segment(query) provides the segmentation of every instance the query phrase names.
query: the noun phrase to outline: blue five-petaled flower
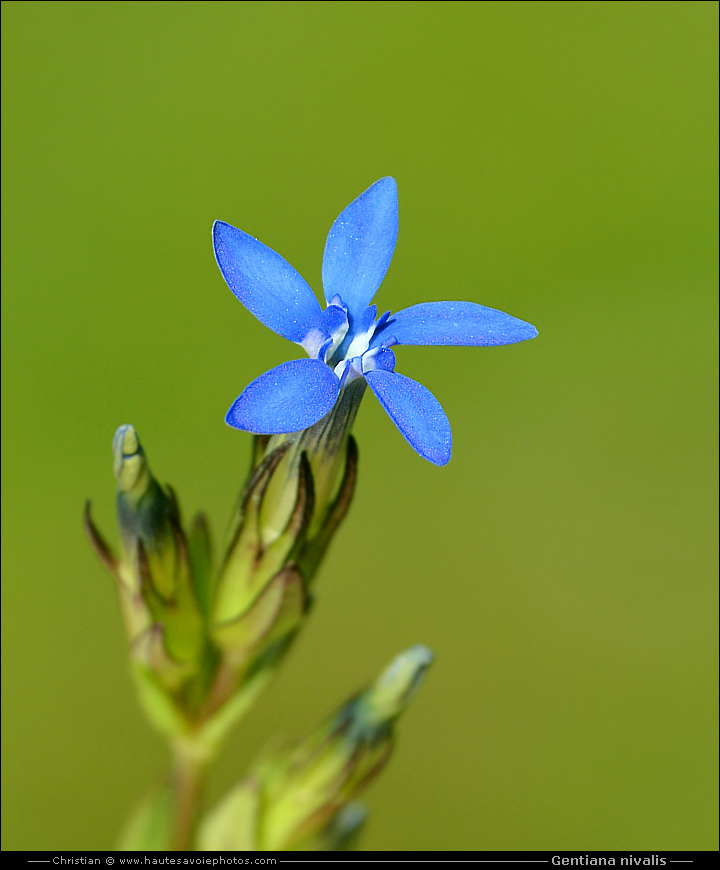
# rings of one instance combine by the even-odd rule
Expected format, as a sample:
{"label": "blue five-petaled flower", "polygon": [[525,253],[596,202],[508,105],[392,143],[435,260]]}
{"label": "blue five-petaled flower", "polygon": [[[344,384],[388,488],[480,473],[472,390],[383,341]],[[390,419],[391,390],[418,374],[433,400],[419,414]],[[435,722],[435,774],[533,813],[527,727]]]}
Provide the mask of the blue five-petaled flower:
{"label": "blue five-petaled flower", "polygon": [[432,393],[416,381],[396,372],[393,345],[498,345],[514,343],[535,337],[538,331],[529,324],[500,311],[470,302],[431,302],[417,304],[393,314],[387,312],[376,320],[377,308],[371,303],[388,269],[396,243],[398,224],[397,187],[393,177],[381,178],[343,210],[330,229],[325,248],[322,269],[326,307],[323,311],[310,286],[286,260],[255,238],[219,220],[213,226],[214,251],[221,271],[232,292],[261,322],[280,335],[302,346],[310,357],[285,363],[258,377],[241,394],[226,414],[226,422],[235,428],[265,434],[297,432],[313,425],[331,410],[344,386],[362,376],[405,438],[420,455],[439,466],[449,462],[451,451],[451,429],[444,411]]}

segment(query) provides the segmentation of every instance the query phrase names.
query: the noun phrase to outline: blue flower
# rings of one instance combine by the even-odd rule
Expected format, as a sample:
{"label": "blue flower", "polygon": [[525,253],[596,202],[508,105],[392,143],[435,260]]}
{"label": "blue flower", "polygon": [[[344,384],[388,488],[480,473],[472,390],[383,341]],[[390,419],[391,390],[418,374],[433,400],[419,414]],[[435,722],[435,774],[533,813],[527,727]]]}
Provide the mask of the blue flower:
{"label": "blue flower", "polygon": [[261,322],[280,335],[302,346],[310,358],[287,362],[258,377],[241,394],[225,416],[227,424],[252,433],[271,434],[298,432],[311,426],[331,411],[345,385],[363,377],[402,434],[420,455],[439,466],[449,462],[451,450],[451,428],[438,400],[421,384],[395,371],[394,345],[504,345],[536,337],[535,327],[500,311],[470,302],[430,302],[417,304],[393,314],[387,312],[377,318],[377,307],[371,303],[388,269],[395,248],[398,226],[397,186],[393,178],[385,176],[346,207],[333,224],[325,246],[322,273],[326,304],[324,311],[308,284],[286,260],[255,238],[219,220],[213,226],[214,251],[220,270],[233,293]]}

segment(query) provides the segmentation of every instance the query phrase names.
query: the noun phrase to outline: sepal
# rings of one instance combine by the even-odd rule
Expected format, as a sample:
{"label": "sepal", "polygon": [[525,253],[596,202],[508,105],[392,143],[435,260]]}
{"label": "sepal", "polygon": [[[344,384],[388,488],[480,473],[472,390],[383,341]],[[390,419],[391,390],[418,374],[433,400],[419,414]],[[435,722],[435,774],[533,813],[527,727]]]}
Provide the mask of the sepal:
{"label": "sepal", "polygon": [[211,532],[207,518],[204,513],[199,513],[194,518],[187,535],[187,546],[193,590],[200,610],[204,618],[208,616],[211,604],[213,592],[213,549]]}
{"label": "sepal", "polygon": [[240,615],[252,602],[258,591],[250,589],[253,570],[261,552],[263,544],[260,529],[259,516],[264,497],[273,475],[290,445],[285,443],[265,456],[252,472],[244,493],[233,533],[220,570],[212,610],[212,622],[217,624],[229,621]]}
{"label": "sepal", "polygon": [[354,493],[357,477],[358,450],[355,438],[351,434],[347,441],[345,465],[338,491],[328,510],[323,522],[316,534],[306,541],[298,557],[298,563],[306,580],[310,583],[315,574],[324,555],[334,535],[348,512]]}
{"label": "sepal", "polygon": [[91,500],[86,500],[83,517],[84,527],[89,540],[96,554],[103,565],[108,571],[116,582],[120,582],[120,559],[110,546],[106,541],[93,522],[91,515]]}
{"label": "sepal", "polygon": [[305,609],[306,597],[302,578],[294,566],[288,565],[270,581],[249,609],[234,620],[214,626],[212,630],[212,637],[218,647],[231,658],[246,659],[251,651],[256,650],[260,643],[268,640],[271,633],[275,636],[286,633],[289,628],[294,628]]}

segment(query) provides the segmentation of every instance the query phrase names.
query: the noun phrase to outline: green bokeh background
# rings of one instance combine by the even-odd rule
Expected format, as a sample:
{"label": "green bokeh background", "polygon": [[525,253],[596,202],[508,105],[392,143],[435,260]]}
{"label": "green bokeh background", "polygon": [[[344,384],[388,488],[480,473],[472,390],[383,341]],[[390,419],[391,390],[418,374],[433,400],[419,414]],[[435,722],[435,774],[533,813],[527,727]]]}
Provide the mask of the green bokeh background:
{"label": "green bokeh background", "polygon": [[503,309],[539,326],[538,340],[506,348],[403,348],[398,366],[438,395],[454,427],[454,457],[447,469],[434,468],[413,453],[370,395],[355,427],[361,450],[361,477],[354,507],[324,567],[312,621],[270,694],[229,745],[211,785],[215,797],[236,780],[269,734],[300,735],[398,651],[420,641],[435,649],[438,663],[403,724],[398,754],[367,797],[373,818],[361,847],[367,850],[716,849],[715,824],[715,201],[716,4],[708,2],[534,2],[4,2],[4,477],[5,849],[102,849],[110,846],[128,809],[166,765],[165,750],[135,706],[112,584],[92,556],[81,531],[82,501],[91,495],[100,526],[113,531],[110,437],[118,423],[135,423],[158,476],[175,484],[187,514],[205,506],[222,532],[249,459],[249,437],[223,425],[224,410],[251,378],[297,353],[245,311],[226,287],[211,256],[210,225],[222,217],[280,251],[319,290],[324,237],[337,213],[380,175],[393,174],[400,185],[400,235],[394,262],[379,295],[381,310],[433,299],[468,299]]}

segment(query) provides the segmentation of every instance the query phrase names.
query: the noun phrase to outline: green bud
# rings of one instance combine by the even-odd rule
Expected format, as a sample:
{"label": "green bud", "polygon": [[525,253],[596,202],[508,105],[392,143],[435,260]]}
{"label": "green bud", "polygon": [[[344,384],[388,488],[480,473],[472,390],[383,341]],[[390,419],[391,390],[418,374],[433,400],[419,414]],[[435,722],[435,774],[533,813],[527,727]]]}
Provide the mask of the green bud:
{"label": "green bud", "polygon": [[185,535],[176,496],[171,488],[161,486],[151,472],[143,446],[131,424],[119,427],[113,440],[117,514],[122,546],[118,556],[102,537],[86,511],[86,529],[97,554],[116,582],[131,646],[132,669],[146,713],[163,734],[194,740],[208,751],[215,751],[231,726],[250,708],[269,682],[307,616],[310,600],[307,588],[330,541],[349,508],[357,474],[357,448],[349,432],[357,405],[348,400],[340,403],[322,424],[292,436],[255,437],[251,473],[243,494],[228,547],[216,577],[213,573],[210,533],[205,516],[199,515]]}
{"label": "green bud", "polygon": [[281,465],[288,447],[282,446],[266,456],[251,477],[241,505],[239,522],[220,573],[212,614],[213,623],[222,624],[237,618],[249,608],[260,593],[280,570],[290,562],[305,540],[305,533],[313,510],[314,498],[312,477],[306,457],[301,457],[298,475],[294,483],[294,504],[284,529],[269,542],[265,539],[261,530],[259,519],[267,489]]}
{"label": "green bud", "polygon": [[199,602],[201,592],[206,603],[211,593],[210,547],[207,526],[201,519],[194,524],[189,545],[182,528],[177,500],[172,490],[162,488],[151,473],[144,451],[133,427],[126,424],[117,430],[113,442],[117,513],[122,542],[121,555],[115,554],[92,522],[88,503],[84,525],[100,559],[115,579],[130,644],[130,664],[142,705],[153,724],[165,734],[173,736],[190,731],[208,681],[213,659]]}
{"label": "green bud", "polygon": [[[235,529],[219,575],[212,611],[212,623],[223,624],[237,618],[251,606],[260,592],[281,569],[292,561],[296,563],[306,582],[310,582],[333,536],[346,514],[352,499],[357,475],[357,445],[351,436],[344,443],[343,474],[333,500],[324,510],[324,522],[311,537],[309,533],[316,511],[315,479],[308,456],[304,452],[297,456],[295,447],[287,442],[266,453],[253,470],[242,500]],[[267,517],[271,512],[267,502],[275,498],[274,508],[284,514],[284,525],[278,531],[276,521],[268,525]],[[284,504],[292,496],[290,513],[285,511]]]}
{"label": "green bud", "polygon": [[424,679],[425,674],[435,658],[432,653],[426,646],[416,645],[397,657],[369,689],[358,697],[353,714],[359,726],[368,736],[375,731],[380,733],[392,724],[408,705],[416,693]]}
{"label": "green bud", "polygon": [[126,561],[131,563],[138,559],[139,549],[144,552],[152,591],[161,600],[170,601],[174,598],[178,565],[177,543],[173,522],[175,507],[170,498],[150,473],[145,454],[134,429],[130,424],[118,428],[113,439],[114,471],[117,480],[116,501],[118,521],[123,541]]}
{"label": "green bud", "polygon": [[328,825],[342,807],[371,782],[388,760],[393,748],[393,725],[413,697],[433,659],[428,648],[416,646],[399,656],[372,686],[352,699],[312,735],[292,751],[268,760],[259,767],[256,775],[263,788],[263,814],[260,826],[260,849],[265,850],[285,850],[301,848]]}
{"label": "green bud", "polygon": [[114,466],[113,470],[118,482],[118,490],[130,493],[137,493],[142,494],[150,484],[150,475],[142,448],[133,426],[128,424],[118,427],[113,439]]}
{"label": "green bud", "polygon": [[[152,475],[136,432],[130,424],[118,428],[113,440],[114,470],[117,481],[116,500],[118,520],[124,546],[124,562],[128,573],[133,577],[155,625],[163,627],[158,635],[170,658],[182,666],[197,665],[204,643],[203,622],[196,595],[191,561],[186,538],[182,529],[177,500],[171,488],[163,489]],[[197,564],[202,562],[202,542],[197,542]],[[158,674],[163,682],[170,670],[162,669]]]}

